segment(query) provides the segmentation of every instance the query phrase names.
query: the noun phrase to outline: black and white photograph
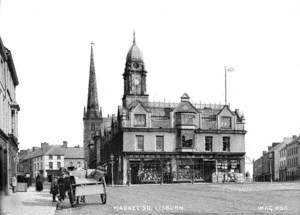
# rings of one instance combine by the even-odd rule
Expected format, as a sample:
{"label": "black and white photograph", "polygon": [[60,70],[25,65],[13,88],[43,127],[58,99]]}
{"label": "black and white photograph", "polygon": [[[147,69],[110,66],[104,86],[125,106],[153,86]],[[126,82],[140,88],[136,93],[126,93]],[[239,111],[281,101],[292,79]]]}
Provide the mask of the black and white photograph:
{"label": "black and white photograph", "polygon": [[292,0],[121,0],[0,0],[0,215],[145,215],[266,214],[300,215],[300,34],[300,0]]}

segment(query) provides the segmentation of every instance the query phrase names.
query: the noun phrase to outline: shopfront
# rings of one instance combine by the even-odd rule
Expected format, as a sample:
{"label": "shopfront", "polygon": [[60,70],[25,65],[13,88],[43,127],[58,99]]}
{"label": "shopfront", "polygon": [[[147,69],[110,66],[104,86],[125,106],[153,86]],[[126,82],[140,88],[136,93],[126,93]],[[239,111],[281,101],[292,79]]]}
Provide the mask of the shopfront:
{"label": "shopfront", "polygon": [[175,153],[171,154],[167,154],[153,155],[145,154],[126,155],[126,159],[128,160],[127,173],[127,178],[130,182],[130,184],[138,184],[161,183],[171,183],[192,182],[190,183],[199,182],[213,182],[212,176],[217,173],[225,175],[226,179],[230,180],[231,175],[235,173],[243,173],[243,169],[241,168],[243,157],[223,156],[214,157],[201,154],[180,154]]}

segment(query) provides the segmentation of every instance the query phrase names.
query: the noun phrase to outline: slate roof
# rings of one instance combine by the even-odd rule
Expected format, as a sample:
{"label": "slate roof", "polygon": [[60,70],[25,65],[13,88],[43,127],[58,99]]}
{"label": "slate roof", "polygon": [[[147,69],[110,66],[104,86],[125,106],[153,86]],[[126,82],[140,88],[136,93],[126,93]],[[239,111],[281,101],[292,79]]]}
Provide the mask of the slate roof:
{"label": "slate roof", "polygon": [[44,149],[40,148],[34,151],[30,151],[28,154],[24,155],[19,159],[25,160],[41,156],[46,155],[60,155],[65,157],[66,158],[84,158],[84,150],[81,146],[81,148],[73,147],[68,147],[66,148],[60,145],[49,145],[42,148]]}
{"label": "slate roof", "polygon": [[69,147],[65,149],[64,159],[77,158],[77,159],[82,158],[83,160],[84,156],[84,149],[82,148]]}

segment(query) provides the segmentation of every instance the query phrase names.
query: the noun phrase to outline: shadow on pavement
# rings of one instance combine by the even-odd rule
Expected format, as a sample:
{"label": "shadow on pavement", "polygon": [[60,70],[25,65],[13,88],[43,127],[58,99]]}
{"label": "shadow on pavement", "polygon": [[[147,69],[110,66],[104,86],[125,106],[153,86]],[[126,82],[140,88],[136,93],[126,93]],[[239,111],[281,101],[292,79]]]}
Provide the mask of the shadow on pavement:
{"label": "shadow on pavement", "polygon": [[52,199],[47,200],[41,199],[37,199],[34,201],[24,201],[21,203],[25,206],[56,206],[56,203],[54,203],[50,200]]}

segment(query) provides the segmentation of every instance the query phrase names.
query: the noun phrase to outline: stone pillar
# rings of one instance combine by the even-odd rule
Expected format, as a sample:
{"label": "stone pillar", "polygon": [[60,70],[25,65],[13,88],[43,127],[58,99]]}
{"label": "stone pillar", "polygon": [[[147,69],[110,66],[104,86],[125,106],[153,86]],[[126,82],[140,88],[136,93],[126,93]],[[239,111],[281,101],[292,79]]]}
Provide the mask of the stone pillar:
{"label": "stone pillar", "polygon": [[177,168],[176,159],[177,158],[173,157],[171,159],[171,174],[172,172],[171,176],[172,178],[171,177],[171,182],[177,181]]}
{"label": "stone pillar", "polygon": [[125,157],[123,157],[123,161],[122,165],[123,163],[122,167],[123,166],[122,170],[123,176],[122,184],[124,185],[128,184],[128,176],[129,162],[127,158]]}
{"label": "stone pillar", "polygon": [[245,175],[245,157],[243,156],[240,160],[240,173],[243,173],[244,177]]}

